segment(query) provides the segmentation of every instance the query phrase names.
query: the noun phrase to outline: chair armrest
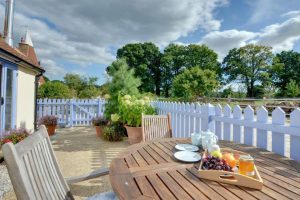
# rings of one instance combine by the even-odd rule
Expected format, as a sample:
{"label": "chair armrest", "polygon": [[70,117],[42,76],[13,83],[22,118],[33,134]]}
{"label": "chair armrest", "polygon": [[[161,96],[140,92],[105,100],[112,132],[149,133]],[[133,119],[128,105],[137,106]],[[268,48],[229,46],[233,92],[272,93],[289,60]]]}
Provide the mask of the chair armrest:
{"label": "chair armrest", "polygon": [[102,168],[95,170],[90,173],[78,176],[71,177],[65,178],[68,184],[76,183],[79,182],[95,178],[109,174],[109,169],[107,168]]}

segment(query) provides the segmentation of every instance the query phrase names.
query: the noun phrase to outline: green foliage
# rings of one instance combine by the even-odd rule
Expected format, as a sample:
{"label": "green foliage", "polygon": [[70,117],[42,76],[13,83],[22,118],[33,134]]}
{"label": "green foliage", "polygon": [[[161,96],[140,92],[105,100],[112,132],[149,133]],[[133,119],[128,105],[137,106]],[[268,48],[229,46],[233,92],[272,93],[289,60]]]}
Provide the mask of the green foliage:
{"label": "green foliage", "polygon": [[142,114],[148,115],[152,115],[156,114],[155,110],[150,104],[150,100],[147,96],[142,99],[138,99],[129,95],[125,95],[124,97],[119,96],[119,102],[118,100],[119,106],[119,113],[121,121],[125,124],[129,126],[135,127],[139,127],[141,126]]}
{"label": "green foliage", "polygon": [[98,116],[93,118],[92,119],[92,124],[95,126],[103,126],[107,125],[108,121],[107,119],[102,116]]}
{"label": "green foliage", "polygon": [[175,97],[181,97],[187,100],[194,99],[198,98],[197,97],[210,95],[213,90],[217,88],[219,84],[218,80],[217,75],[214,71],[208,70],[202,70],[197,66],[190,69],[187,69],[182,73],[176,76],[173,82],[172,91],[172,95]]}
{"label": "green foliage", "polygon": [[100,95],[100,91],[97,87],[96,83],[98,79],[97,77],[85,77],[77,74],[73,74],[69,73],[65,75],[64,80],[65,84],[75,93],[75,97],[82,98],[92,98],[96,97]]}
{"label": "green foliage", "polygon": [[56,81],[49,81],[39,87],[38,94],[39,98],[54,98],[61,99],[68,98],[72,98],[72,93],[68,87],[68,86],[63,83]]}
{"label": "green foliage", "polygon": [[277,86],[281,91],[281,96],[286,95],[287,91],[286,92],[287,86],[291,81],[292,80],[299,85],[300,83],[300,53],[293,51],[283,51],[280,53],[276,54],[276,55],[273,60],[273,64],[272,69],[271,68],[270,72],[272,75],[272,79],[276,87]]}
{"label": "green foliage", "polygon": [[92,86],[90,87],[88,87],[80,91],[78,95],[78,98],[84,99],[86,98],[90,99],[88,98],[94,98],[99,96],[100,94],[99,88],[98,90],[96,87]]}
{"label": "green foliage", "polygon": [[[142,43],[128,44],[117,50],[117,59],[123,58],[127,61],[129,68],[135,70],[135,76],[141,78],[141,84],[139,88],[140,92],[150,92],[154,93],[155,91],[159,96],[160,90],[161,74],[160,65],[159,63],[161,54],[158,47],[152,43],[148,42],[146,43]],[[113,66],[109,66],[107,70],[110,75]]]}
{"label": "green foliage", "polygon": [[246,93],[240,89],[238,91],[234,91],[231,86],[225,89],[221,92],[221,97],[224,98],[244,98],[246,97]]}
{"label": "green foliage", "polygon": [[297,84],[295,80],[290,80],[290,81],[286,86],[285,90],[286,94],[286,96],[291,97],[298,97],[300,93],[300,88],[298,84]]}
{"label": "green foliage", "polygon": [[135,77],[134,73],[134,69],[129,69],[129,68],[125,60],[126,59],[120,59],[112,63],[110,73],[111,79],[107,84],[110,97],[106,105],[105,114],[106,118],[109,119],[111,115],[115,113],[119,113],[118,96],[121,95],[138,95],[139,93],[138,87],[142,84],[141,83],[140,79]]}
{"label": "green foliage", "polygon": [[116,122],[117,123],[113,123],[105,127],[103,131],[103,137],[105,140],[112,141],[122,141],[124,136],[125,136],[126,129],[124,127],[122,123]]}
{"label": "green foliage", "polygon": [[217,61],[218,55],[211,49],[210,49],[205,45],[200,45],[192,44],[187,46],[171,44],[165,48],[164,53],[161,59],[162,81],[162,86],[164,94],[167,98],[170,94],[169,95],[169,91],[171,88],[174,77],[181,73],[185,69],[189,69],[195,66],[197,66],[203,69],[208,69],[216,72],[220,77],[221,69],[220,63]]}
{"label": "green foliage", "polygon": [[247,96],[251,97],[255,96],[254,92],[255,88],[255,85],[259,84],[263,85],[266,82],[270,81],[268,72],[270,68],[273,56],[271,51],[271,47],[250,44],[245,46],[238,49],[237,48],[231,49],[226,57],[224,58],[223,63],[224,76],[228,82],[238,82],[242,83],[246,86],[247,90]]}

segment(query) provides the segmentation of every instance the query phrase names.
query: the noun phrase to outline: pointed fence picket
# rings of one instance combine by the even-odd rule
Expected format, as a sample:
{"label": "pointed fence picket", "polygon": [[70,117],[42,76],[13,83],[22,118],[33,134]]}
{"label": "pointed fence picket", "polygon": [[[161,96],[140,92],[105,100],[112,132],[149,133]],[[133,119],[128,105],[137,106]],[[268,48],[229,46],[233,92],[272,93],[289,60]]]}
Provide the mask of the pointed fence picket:
{"label": "pointed fence picket", "polygon": [[[248,145],[255,146],[269,150],[284,156],[289,156],[293,159],[300,161],[300,109],[296,108],[290,115],[290,120],[286,118],[286,113],[279,107],[274,110],[270,115],[264,106],[255,111],[250,105],[243,109],[239,106],[235,106],[233,109],[228,105],[223,106],[219,105],[214,106],[210,104],[189,103],[175,102],[168,102],[158,101],[153,103],[160,114],[171,113],[172,121],[173,137],[190,137],[191,133],[209,130],[214,131],[221,140],[233,141],[237,143],[243,143]],[[286,135],[289,135],[290,140],[286,140]]]}
{"label": "pointed fence picket", "polygon": [[54,115],[58,117],[58,123],[63,124],[67,126],[86,126],[91,125],[91,121],[93,117],[103,115],[105,107],[105,99],[38,99],[37,104],[37,113],[38,119],[46,115]]}
{"label": "pointed fence picket", "polygon": [[[232,108],[228,105],[222,106],[218,105],[176,102],[153,101],[151,104],[157,109],[158,113],[164,115],[170,112],[173,133],[173,137],[180,138],[190,137],[191,133],[210,130],[215,132],[219,139],[255,146],[272,151],[281,155],[288,156],[300,162],[300,109],[296,108],[290,115],[290,119],[286,119],[286,113],[279,107],[274,110],[270,115],[264,106],[255,111],[250,105],[243,109],[239,106]],[[87,99],[83,100],[69,99],[38,99],[37,114],[39,118],[48,114],[55,115],[59,118],[59,122],[71,126],[81,126],[90,125],[92,117],[99,115],[103,115],[105,107],[105,100],[101,99]],[[290,136],[290,140],[286,139]]]}

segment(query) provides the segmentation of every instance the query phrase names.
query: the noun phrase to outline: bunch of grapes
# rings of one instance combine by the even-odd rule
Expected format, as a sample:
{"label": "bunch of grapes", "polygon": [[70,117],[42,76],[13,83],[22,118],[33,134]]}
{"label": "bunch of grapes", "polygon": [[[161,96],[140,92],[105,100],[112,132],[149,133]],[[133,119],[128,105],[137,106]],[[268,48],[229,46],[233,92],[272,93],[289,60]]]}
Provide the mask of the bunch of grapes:
{"label": "bunch of grapes", "polygon": [[208,156],[202,159],[203,163],[202,167],[204,168],[202,169],[209,170],[220,170],[232,172],[233,171],[232,169],[227,163],[224,159],[222,159],[212,156]]}

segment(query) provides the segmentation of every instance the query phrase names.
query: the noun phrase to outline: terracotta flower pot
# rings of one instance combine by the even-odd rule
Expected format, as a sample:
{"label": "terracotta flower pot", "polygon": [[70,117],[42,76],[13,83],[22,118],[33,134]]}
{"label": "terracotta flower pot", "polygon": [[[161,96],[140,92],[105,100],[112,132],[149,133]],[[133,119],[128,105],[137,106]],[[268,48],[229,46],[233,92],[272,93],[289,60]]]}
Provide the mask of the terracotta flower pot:
{"label": "terracotta flower pot", "polygon": [[47,131],[49,136],[51,136],[55,134],[56,126],[57,125],[46,125]]}
{"label": "terracotta flower pot", "polygon": [[103,126],[95,126],[97,136],[100,137],[102,137],[103,131]]}
{"label": "terracotta flower pot", "polygon": [[135,127],[125,126],[125,127],[127,131],[129,142],[130,144],[134,144],[138,143],[142,141],[142,127]]}

